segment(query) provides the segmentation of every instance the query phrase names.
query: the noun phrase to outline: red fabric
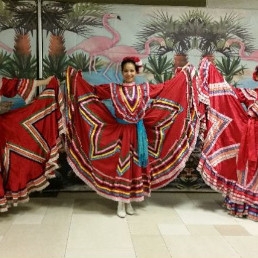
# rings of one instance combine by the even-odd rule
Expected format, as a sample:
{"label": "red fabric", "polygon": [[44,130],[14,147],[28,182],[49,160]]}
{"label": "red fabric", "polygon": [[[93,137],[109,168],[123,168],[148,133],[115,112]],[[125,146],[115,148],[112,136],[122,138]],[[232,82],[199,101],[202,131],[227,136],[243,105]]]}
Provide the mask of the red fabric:
{"label": "red fabric", "polygon": [[6,78],[2,78],[2,86],[0,88],[0,96],[4,96],[10,98],[11,98],[18,94],[18,87],[19,79],[15,78],[11,79]]}
{"label": "red fabric", "polygon": [[30,104],[26,106],[9,112],[0,116],[0,129],[1,133],[0,140],[1,161],[0,180],[0,211],[6,211],[9,205],[17,205],[18,202],[28,200],[29,193],[36,190],[41,190],[48,185],[48,179],[54,176],[54,172],[57,167],[58,150],[61,146],[61,134],[64,133],[64,122],[62,114],[63,106],[63,98],[59,88],[57,79],[52,79],[50,83],[40,95]]}
{"label": "red fabric", "polygon": [[[258,177],[257,164],[258,142],[258,123],[257,116],[251,117],[248,114],[257,101],[257,95],[255,90],[247,89],[237,89],[229,85],[213,64],[206,59],[201,61],[199,73],[200,75],[200,91],[202,103],[206,108],[202,110],[206,113],[203,117],[206,125],[206,130],[204,136],[204,144],[198,168],[207,184],[227,197],[227,207],[237,207],[231,203],[246,204],[241,206],[246,208],[250,207],[250,210],[244,210],[241,215],[254,213],[253,206],[258,205]],[[242,103],[246,104],[246,108],[242,107]],[[257,218],[258,220],[258,211],[256,208]],[[237,211],[238,215],[242,212]]]}
{"label": "red fabric", "polygon": [[29,102],[30,101],[32,96],[34,93],[35,89],[33,88],[34,82],[34,80],[30,79],[7,78],[6,78],[2,78],[2,85],[0,88],[0,96],[4,96],[10,98],[11,98],[17,95],[17,94],[25,100],[25,102]]}
{"label": "red fabric", "polygon": [[[143,119],[144,125],[147,132],[149,156],[149,163],[147,167],[142,167],[138,165],[137,144],[137,132],[135,123],[119,123],[105,105],[101,102],[101,98],[111,98],[111,88],[118,85],[108,86],[96,86],[97,96],[92,87],[83,79],[81,73],[69,68],[67,72],[68,96],[68,130],[67,153],[69,162],[76,174],[99,194],[107,198],[117,201],[142,201],[145,196],[149,196],[152,189],[156,189],[162,187],[175,179],[183,168],[195,145],[199,127],[194,93],[195,81],[189,82],[188,74],[182,71],[176,77],[161,85],[149,87],[150,96],[158,95],[146,110]],[[140,105],[142,99],[137,99],[138,102],[131,101]]]}

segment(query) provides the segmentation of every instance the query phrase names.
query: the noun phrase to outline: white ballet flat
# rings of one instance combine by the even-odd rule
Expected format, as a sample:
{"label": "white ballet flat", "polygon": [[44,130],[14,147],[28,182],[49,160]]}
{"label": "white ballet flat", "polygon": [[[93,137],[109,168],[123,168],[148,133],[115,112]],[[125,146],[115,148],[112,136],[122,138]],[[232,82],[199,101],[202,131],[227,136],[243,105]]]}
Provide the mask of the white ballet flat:
{"label": "white ballet flat", "polygon": [[128,203],[127,205],[126,203],[126,213],[129,215],[134,215],[135,211],[131,204],[132,203]]}
{"label": "white ballet flat", "polygon": [[120,218],[124,218],[126,215],[125,207],[125,203],[121,202],[118,202],[117,210],[117,214]]}

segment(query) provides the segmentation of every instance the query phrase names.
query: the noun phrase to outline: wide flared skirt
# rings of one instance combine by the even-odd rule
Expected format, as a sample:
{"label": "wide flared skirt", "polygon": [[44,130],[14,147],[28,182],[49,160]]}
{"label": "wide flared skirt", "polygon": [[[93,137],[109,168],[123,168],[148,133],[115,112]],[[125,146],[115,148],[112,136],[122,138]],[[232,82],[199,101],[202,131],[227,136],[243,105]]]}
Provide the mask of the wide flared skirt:
{"label": "wide flared skirt", "polygon": [[[258,170],[257,166],[258,142],[258,122],[257,118],[250,118],[234,92],[233,88],[226,82],[215,67],[204,60],[201,66],[200,76],[207,79],[203,85],[202,92],[207,95],[206,107],[206,129],[204,138],[203,147],[198,168],[205,182],[216,191],[221,192],[225,198],[224,206],[226,207],[230,214],[240,217],[247,217],[258,222]],[[256,156],[255,161],[250,157],[250,153],[254,156]],[[239,163],[245,164],[240,168]]]}
{"label": "wide flared skirt", "polygon": [[120,123],[111,113],[106,105],[102,103],[79,73],[72,69],[67,72],[68,104],[68,133],[66,150],[68,162],[78,176],[87,184],[100,195],[113,200],[126,202],[137,201],[142,201],[146,196],[150,196],[151,190],[161,188],[176,178],[183,168],[195,145],[199,127],[196,104],[195,90],[187,75],[183,72],[174,79],[165,84],[164,90],[157,98],[152,100],[143,119],[148,141],[148,163],[147,167],[142,167],[139,162],[137,124]]}
{"label": "wide flared skirt", "polygon": [[1,162],[0,179],[0,211],[7,211],[9,206],[15,206],[20,202],[28,201],[29,195],[32,191],[38,191],[43,189],[49,184],[48,179],[54,177],[56,168],[58,168],[58,152],[62,144],[62,135],[65,131],[65,122],[63,114],[64,107],[63,96],[60,91],[58,81],[54,78],[37,98],[30,104],[26,106],[9,112],[0,116],[0,129],[1,133],[0,140]]}

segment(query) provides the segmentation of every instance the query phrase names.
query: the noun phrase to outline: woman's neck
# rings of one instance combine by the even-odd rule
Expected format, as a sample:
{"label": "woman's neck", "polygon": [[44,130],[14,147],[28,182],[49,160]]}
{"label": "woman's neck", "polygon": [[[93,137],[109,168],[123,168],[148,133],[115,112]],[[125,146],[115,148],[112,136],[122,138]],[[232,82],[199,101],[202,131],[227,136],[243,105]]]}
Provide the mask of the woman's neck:
{"label": "woman's neck", "polygon": [[135,84],[134,80],[133,82],[123,82],[123,86],[134,86]]}

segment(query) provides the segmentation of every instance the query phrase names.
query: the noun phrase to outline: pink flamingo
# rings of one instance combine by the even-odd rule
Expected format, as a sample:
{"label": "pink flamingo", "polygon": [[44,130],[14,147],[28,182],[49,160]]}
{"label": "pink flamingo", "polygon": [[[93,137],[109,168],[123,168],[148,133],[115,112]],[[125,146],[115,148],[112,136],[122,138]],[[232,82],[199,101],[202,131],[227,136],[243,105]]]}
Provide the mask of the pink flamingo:
{"label": "pink flamingo", "polygon": [[139,59],[143,59],[149,56],[151,51],[150,44],[151,43],[157,41],[160,45],[164,45],[164,39],[159,37],[150,37],[145,43],[144,51],[143,53],[139,53],[136,49],[130,46],[124,45],[117,45],[111,48],[105,50],[100,54],[110,60],[110,62],[103,73],[103,75],[107,78],[106,74],[110,67],[115,64],[116,66],[116,77],[118,81],[118,67],[122,60],[125,56],[135,56],[141,58]]}
{"label": "pink flamingo", "polygon": [[[93,36],[89,38],[84,40],[77,45],[67,51],[68,56],[69,55],[75,51],[77,50],[81,50],[88,53],[89,55],[90,60],[89,64],[89,70],[91,73],[91,64],[93,69],[96,73],[95,64],[95,59],[98,53],[100,53],[105,50],[113,46],[119,42],[120,38],[120,34],[111,27],[108,22],[109,19],[117,18],[117,19],[121,20],[120,16],[116,14],[104,14],[102,21],[103,25],[107,31],[108,31],[112,34],[112,38],[111,38],[104,36]],[[93,66],[92,63],[92,59],[93,61]]]}
{"label": "pink flamingo", "polygon": [[11,53],[12,51],[13,53],[13,49],[8,46],[4,43],[0,41],[0,48],[5,50],[6,51]]}
{"label": "pink flamingo", "polygon": [[226,41],[225,46],[225,47],[229,47],[234,43],[238,44],[240,46],[239,53],[239,57],[243,60],[258,61],[258,50],[253,51],[250,55],[246,54],[245,49],[245,45],[241,40],[237,39],[230,39]]}

